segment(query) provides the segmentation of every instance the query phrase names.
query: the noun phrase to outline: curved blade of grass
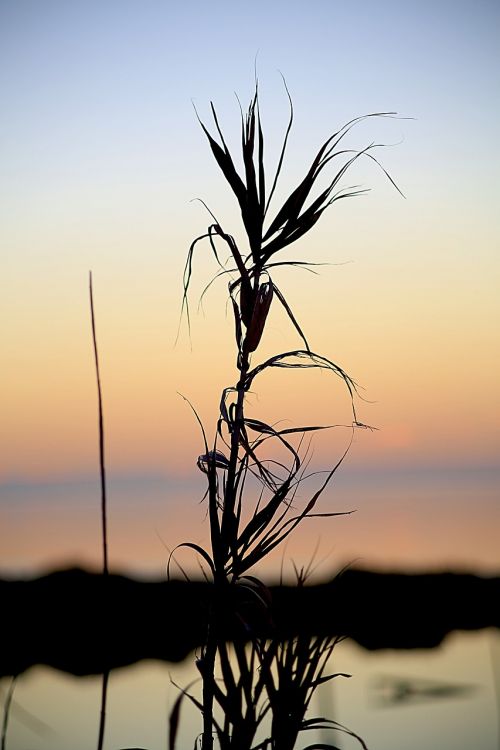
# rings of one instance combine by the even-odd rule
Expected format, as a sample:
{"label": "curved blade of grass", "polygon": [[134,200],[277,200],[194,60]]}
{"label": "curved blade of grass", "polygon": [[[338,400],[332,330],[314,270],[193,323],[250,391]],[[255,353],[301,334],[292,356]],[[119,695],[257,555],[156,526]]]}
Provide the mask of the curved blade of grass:
{"label": "curved blade of grass", "polygon": [[[352,434],[349,444],[341,457],[329,472],[327,477],[320,488],[317,490],[307,504],[304,510],[294,518],[284,521],[276,531],[270,530],[261,538],[256,546],[245,558],[240,566],[239,573],[240,575],[254,565],[285,540],[301,521],[310,515],[319,498],[324,491],[348,453],[352,444],[353,436]],[[347,515],[353,512],[345,511],[347,512],[332,513],[331,516],[340,515]]]}
{"label": "curved blade of grass", "polygon": [[[306,234],[316,223],[327,208],[340,198],[351,197],[365,193],[365,189],[341,191],[332,198],[329,197],[333,189],[356,159],[365,154],[375,146],[371,144],[364,149],[355,153],[338,171],[329,185],[313,202],[307,209],[302,212],[303,202],[297,212],[290,213],[286,221],[280,223],[281,230],[277,237],[269,242],[262,250],[262,259],[264,263],[274,254]],[[339,155],[335,153],[329,160]],[[267,235],[264,239],[268,239]]]}
{"label": "curved blade of grass", "polygon": [[177,549],[184,548],[188,548],[192,549],[198,553],[205,561],[209,566],[211,571],[215,576],[215,569],[214,564],[211,558],[207,552],[199,545],[194,543],[188,542],[184,542],[179,544],[174,548],[170,554],[167,566],[167,575],[169,572],[170,562]]}
{"label": "curved blade of grass", "polygon": [[333,720],[322,717],[317,717],[305,721],[302,730],[305,731],[323,729],[335,729],[352,737],[359,742],[363,750],[368,750],[367,746],[361,737],[354,732],[338,722]]}
{"label": "curved blade of grass", "polygon": [[[212,461],[208,468],[207,474],[208,484],[209,506],[210,530],[213,559],[216,568],[222,560],[223,550],[218,512],[217,475],[215,465]],[[193,405],[182,393],[178,394],[184,399],[191,409],[199,425],[202,434],[205,450],[205,454],[209,454],[208,444],[205,431],[201,420]]]}
{"label": "curved blade of grass", "polygon": [[192,242],[188,251],[183,277],[183,294],[181,308],[180,319],[176,339],[176,344],[179,337],[183,312],[186,311],[186,315],[189,334],[191,330],[188,296],[188,292],[192,274],[192,262],[194,250],[197,243],[203,239],[209,237],[209,233],[207,232],[195,238]]}
{"label": "curved blade of grass", "polygon": [[[247,375],[245,382],[245,390],[248,391],[255,377],[266,369],[273,367],[289,369],[312,369],[317,368],[331,371],[339,377],[345,384],[348,390],[350,396],[354,422],[357,423],[357,419],[354,401],[354,394],[357,393],[357,384],[343,369],[327,358],[307,350],[294,350],[276,355],[275,355],[251,370]],[[305,359],[305,362],[289,362],[288,360],[294,358],[301,359]]]}
{"label": "curved blade of grass", "polygon": [[311,351],[309,346],[306,338],[300,326],[293,313],[284,296],[273,281],[273,288],[276,295],[278,299],[284,308],[288,316],[297,332],[304,343],[306,350]]}
{"label": "curved blade of grass", "polygon": [[[354,150],[346,150],[334,151],[338,144],[357,123],[369,117],[383,117],[392,116],[396,113],[372,113],[354,119],[345,125],[325,142],[317,154],[306,176],[285,202],[274,219],[262,238],[263,243],[269,240],[279,231],[280,235],[270,242],[262,253],[262,259],[264,263],[271,255],[297,239],[311,229],[317,221],[329,203],[322,204],[327,198],[334,186],[358,156],[366,153],[371,149],[379,146],[373,143],[360,151],[340,169],[327,189],[313,202],[313,206],[303,213],[301,213],[307,199],[322,169],[334,158]],[[379,165],[396,189],[402,194],[395,182],[386,170]],[[369,155],[378,165],[378,160]],[[356,192],[348,195],[360,194]]]}
{"label": "curved blade of grass", "polygon": [[289,121],[286,130],[280,155],[271,190],[265,206],[264,217],[267,215],[268,208],[276,188],[277,182],[281,171],[286,149],[289,135],[292,125],[294,116],[293,107],[293,103],[285,79],[282,75],[284,86],[289,100],[290,112]]}
{"label": "curved blade of grass", "polygon": [[216,142],[200,118],[195,108],[196,115],[201,126],[209,142],[213,154],[219,166],[242,208],[246,199],[246,188],[234,165],[232,158],[226,144],[221,130],[219,124],[215,108],[211,101],[211,108],[214,121],[220,138],[223,145],[223,148]]}
{"label": "curved blade of grass", "polygon": [[[238,548],[243,548],[245,551],[255,540],[261,531],[267,527],[281,504],[285,499],[290,486],[291,476],[279,488],[263,509],[256,513],[239,536],[237,542]],[[250,565],[246,564],[238,570],[240,574],[248,569]]]}

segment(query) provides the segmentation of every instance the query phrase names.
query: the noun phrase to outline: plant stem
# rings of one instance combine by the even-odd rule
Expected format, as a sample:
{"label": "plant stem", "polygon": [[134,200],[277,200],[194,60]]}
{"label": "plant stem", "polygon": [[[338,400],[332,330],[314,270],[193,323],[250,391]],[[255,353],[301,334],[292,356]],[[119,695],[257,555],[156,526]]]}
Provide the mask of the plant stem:
{"label": "plant stem", "polygon": [[[98,399],[99,458],[100,472],[101,496],[102,537],[103,551],[103,568],[102,573],[106,584],[109,575],[108,560],[107,531],[107,504],[105,458],[104,453],[104,430],[103,405],[98,353],[93,296],[92,272],[89,272],[89,287],[92,333],[94,352]],[[101,706],[97,750],[102,750],[104,741],[108,682],[110,673],[109,669],[104,669],[102,677]],[[102,635],[104,651],[107,647],[107,638],[106,619],[101,611],[102,624]],[[107,604],[106,594],[103,601]]]}
{"label": "plant stem", "polygon": [[217,648],[217,639],[214,632],[209,632],[206,645],[203,654],[203,665],[202,670],[203,688],[203,723],[202,750],[212,750],[213,746],[213,713],[214,691],[213,686]]}
{"label": "plant stem", "polygon": [[98,398],[99,441],[99,452],[101,495],[102,542],[103,544],[103,575],[107,576],[109,572],[108,567],[107,528],[107,508],[106,485],[106,478],[104,454],[104,432],[103,409],[99,362],[96,332],[93,298],[92,271],[89,274],[89,288],[92,332],[95,363]]}
{"label": "plant stem", "polygon": [[228,583],[225,570],[225,565],[229,557],[235,555],[238,531],[234,510],[237,492],[236,479],[241,433],[244,417],[245,380],[249,370],[249,360],[245,338],[242,347],[240,376],[236,387],[237,395],[235,418],[232,426],[230,456],[223,505],[221,529],[221,538],[224,552],[220,558],[213,549],[216,565],[214,581],[214,594],[212,610],[209,614],[209,630],[202,661],[203,697],[203,721],[202,750],[213,750],[213,715],[215,668],[219,637],[219,629],[221,608]]}
{"label": "plant stem", "polygon": [[106,717],[107,693],[109,678],[109,668],[103,672],[101,686],[101,700],[100,719],[97,750],[102,750],[104,742],[104,738]]}

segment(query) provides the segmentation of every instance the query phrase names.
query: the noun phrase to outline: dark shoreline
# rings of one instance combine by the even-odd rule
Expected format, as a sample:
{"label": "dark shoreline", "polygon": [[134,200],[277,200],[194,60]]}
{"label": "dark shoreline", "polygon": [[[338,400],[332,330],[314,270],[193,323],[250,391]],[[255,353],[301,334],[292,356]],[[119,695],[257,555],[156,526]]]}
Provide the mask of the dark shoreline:
{"label": "dark shoreline", "polygon": [[[145,659],[180,661],[203,642],[211,591],[210,585],[204,582],[166,581],[141,582],[113,574],[106,579],[97,574],[74,569],[54,573],[32,580],[0,580],[0,600],[2,607],[2,642],[0,648],[0,676],[18,674],[36,664],[45,664],[77,675],[101,673],[103,669],[124,666]],[[500,627],[500,577],[486,577],[448,572],[425,574],[381,573],[350,568],[328,583],[301,587],[271,585],[272,621],[264,617],[244,593],[238,604],[244,610],[247,627],[273,637],[286,638],[302,633],[312,635],[346,635],[367,649],[407,649],[436,647],[452,631]],[[241,623],[228,614],[226,638],[241,637],[243,632]]]}

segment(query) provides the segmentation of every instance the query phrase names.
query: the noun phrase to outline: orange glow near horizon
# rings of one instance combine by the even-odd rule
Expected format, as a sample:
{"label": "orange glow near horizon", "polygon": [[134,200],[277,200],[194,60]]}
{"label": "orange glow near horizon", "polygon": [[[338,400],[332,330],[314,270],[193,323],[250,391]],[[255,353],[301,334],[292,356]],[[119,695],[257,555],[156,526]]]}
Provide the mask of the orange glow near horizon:
{"label": "orange glow near horizon", "polygon": [[[375,323],[369,304],[352,316],[346,311],[348,292],[344,274],[326,278],[314,279],[298,293],[296,284],[290,284],[290,299],[314,350],[333,358],[364,387],[356,404],[358,419],[380,429],[368,435],[358,435],[353,452],[355,461],[399,463],[486,464],[494,462],[499,431],[494,406],[497,367],[481,309],[463,310],[461,330],[453,328],[461,321],[419,321],[417,330],[418,307],[410,318],[392,319],[379,308],[380,323]],[[111,470],[186,472],[200,451],[201,437],[190,408],[179,393],[188,398],[200,414],[209,436],[213,434],[221,388],[236,382],[232,324],[224,316],[225,290],[219,286],[219,310],[213,298],[204,318],[193,315],[192,352],[184,330],[179,346],[173,347],[181,292],[169,299],[170,313],[165,305],[160,323],[155,315],[165,296],[158,284],[152,285],[157,297],[147,301],[119,299],[111,312],[100,282],[97,297],[97,323],[103,381],[107,453]],[[11,332],[12,345],[10,366],[4,374],[4,427],[9,437],[3,448],[2,476],[32,479],[92,472],[96,465],[97,407],[85,284],[80,278],[78,305],[71,305],[62,320],[33,311],[32,324]],[[269,420],[288,420],[293,424],[332,423],[349,424],[352,418],[348,395],[340,380],[329,373],[267,372],[258,377],[248,403],[252,412]],[[269,330],[253,361],[261,361],[279,349],[289,350],[302,345],[279,309],[269,320]],[[333,310],[326,321],[323,314],[324,298],[333,294],[340,299],[338,312]],[[473,313],[484,330],[474,338]],[[349,282],[354,284],[355,273],[351,267]],[[317,448],[326,459],[329,449]]]}

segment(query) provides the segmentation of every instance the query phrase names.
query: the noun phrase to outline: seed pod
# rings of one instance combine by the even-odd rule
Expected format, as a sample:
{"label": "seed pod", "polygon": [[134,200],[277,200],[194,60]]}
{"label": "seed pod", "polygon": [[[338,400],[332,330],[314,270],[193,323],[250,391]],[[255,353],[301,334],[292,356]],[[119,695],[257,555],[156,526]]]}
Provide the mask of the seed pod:
{"label": "seed pod", "polygon": [[247,329],[250,327],[255,304],[256,295],[249,280],[243,278],[241,279],[240,298],[240,307],[242,320]]}
{"label": "seed pod", "polygon": [[246,344],[249,352],[255,351],[261,339],[265,324],[272,300],[273,294],[273,286],[271,282],[264,282],[259,287],[254,305],[253,312],[250,324],[247,328]]}

